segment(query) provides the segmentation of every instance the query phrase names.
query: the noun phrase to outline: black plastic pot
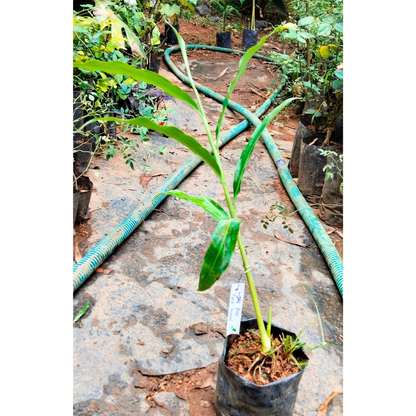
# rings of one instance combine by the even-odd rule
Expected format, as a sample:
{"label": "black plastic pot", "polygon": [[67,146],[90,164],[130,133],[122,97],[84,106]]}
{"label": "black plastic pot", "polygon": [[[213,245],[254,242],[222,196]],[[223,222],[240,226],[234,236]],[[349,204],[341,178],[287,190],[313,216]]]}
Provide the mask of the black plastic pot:
{"label": "black plastic pot", "polygon": [[[166,42],[169,44],[174,45],[178,44],[178,40],[176,35],[169,25],[165,25],[165,34]],[[173,25],[172,25],[176,30],[179,34],[179,24]]]}
{"label": "black plastic pot", "polygon": [[313,137],[314,133],[311,129],[306,128],[301,119],[298,124],[294,140],[289,163],[289,171],[293,178],[297,178],[299,170],[300,151],[302,140],[305,138]]}
{"label": "black plastic pot", "polygon": [[217,47],[229,48],[230,50],[231,46],[231,32],[217,32],[216,35],[216,43]]}
{"label": "black plastic pot", "polygon": [[96,141],[94,135],[100,135],[101,131],[101,126],[99,122],[97,120],[96,122],[89,124],[85,127],[85,132],[88,133],[89,133],[90,139],[92,146],[92,152],[94,152],[96,148]]}
{"label": "black plastic pot", "polygon": [[84,137],[79,140],[74,141],[74,148],[76,147],[78,151],[73,154],[74,160],[74,172],[78,175],[82,173],[87,167],[90,160],[92,156],[92,141],[85,141]]}
{"label": "black plastic pot", "polygon": [[75,224],[76,216],[77,216],[78,206],[80,195],[80,191],[75,189],[75,187],[74,186],[73,193],[73,225]]}
{"label": "black plastic pot", "polygon": [[[342,146],[331,146],[321,147],[326,137],[326,133],[314,133],[313,135],[303,139],[301,143],[298,179],[298,188],[307,201],[312,204],[318,204],[321,196],[324,184],[325,173],[323,169],[327,162],[327,158],[320,153],[320,149],[338,152],[342,151]],[[317,141],[312,145],[309,145],[316,137]]]}
{"label": "black plastic pot", "polygon": [[[79,90],[73,90],[73,113],[74,129],[78,129],[82,126],[84,122],[83,120],[84,119],[78,120],[84,116],[84,111],[82,107],[81,99]],[[73,136],[73,141],[78,140],[82,138],[83,134],[81,133],[74,133]]]}
{"label": "black plastic pot", "polygon": [[[114,121],[108,121],[107,124],[107,132],[108,136],[112,139],[116,139],[117,138],[116,131],[116,126]],[[110,117],[114,117],[117,115],[113,112],[110,112],[109,115]]]}
{"label": "black plastic pot", "polygon": [[258,43],[258,30],[254,30],[244,29],[243,33],[242,48],[247,49],[254,46]]}
{"label": "black plastic pot", "polygon": [[80,194],[78,203],[77,214],[76,218],[79,222],[79,220],[84,220],[89,219],[88,207],[91,197],[92,192],[93,184],[89,178],[84,176],[79,178],[77,182]]}
{"label": "black plastic pot", "polygon": [[320,203],[318,216],[326,223],[331,226],[339,227],[343,227],[343,195],[340,190],[340,186],[343,181],[342,177],[338,173],[338,168],[342,176],[343,170],[343,163],[336,157],[327,156],[327,160],[326,164],[333,164],[336,166],[331,171],[335,176],[326,180],[323,187]]}
{"label": "black plastic pot", "polygon": [[148,60],[147,69],[153,72],[158,73],[159,73],[160,66],[161,62],[161,55],[157,53],[155,53],[149,55]]}
{"label": "black plastic pot", "polygon": [[[218,371],[218,376],[214,404],[217,414],[223,416],[250,416],[254,415],[261,416],[292,416],[296,400],[299,384],[305,370],[285,378],[263,386],[259,386],[243,378],[227,367],[224,360],[231,344],[237,335],[229,335],[226,340],[223,352],[219,362]],[[245,333],[247,329],[258,329],[257,319],[251,319],[249,320],[241,321],[240,334]],[[279,334],[288,335],[295,339],[296,334],[276,326],[272,324],[272,333],[277,338]],[[302,349],[295,352],[295,357],[299,360],[308,362],[308,358]]]}

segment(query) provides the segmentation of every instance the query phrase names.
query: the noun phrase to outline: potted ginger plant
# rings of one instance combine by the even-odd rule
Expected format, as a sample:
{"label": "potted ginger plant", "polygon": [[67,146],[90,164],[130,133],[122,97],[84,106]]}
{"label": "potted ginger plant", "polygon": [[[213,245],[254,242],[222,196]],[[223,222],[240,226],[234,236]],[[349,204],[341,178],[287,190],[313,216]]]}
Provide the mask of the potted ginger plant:
{"label": "potted ginger plant", "polygon": [[[271,35],[275,33],[277,29],[268,36],[264,36],[258,44],[247,51],[241,58],[236,78],[230,84],[216,128],[215,136],[211,133],[199,93],[193,81],[186,53],[186,46],[181,36],[175,31],[185,64],[189,82],[195,93],[196,101],[183,90],[162,76],[146,70],[139,70],[121,62],[107,62],[91,61],[75,65],[85,71],[99,71],[122,74],[137,80],[158,86],[168,94],[189,104],[201,116],[211,148],[211,152],[203,147],[196,139],[173,126],[162,126],[145,117],[126,120],[107,117],[103,120],[127,123],[155,130],[178,141],[202,159],[215,173],[223,190],[227,204],[226,209],[215,201],[205,196],[189,196],[178,190],[170,191],[166,193],[193,203],[201,207],[218,221],[212,240],[205,255],[200,272],[198,290],[203,291],[208,290],[218,280],[228,267],[237,246],[241,254],[244,272],[246,276],[254,308],[256,319],[241,322],[240,338],[248,335],[256,338],[249,342],[255,348],[247,352],[252,358],[251,369],[242,375],[232,370],[232,360],[241,348],[232,345],[238,335],[228,335],[220,362],[215,403],[218,414],[225,415],[274,415],[287,416],[292,415],[296,399],[298,385],[303,374],[308,359],[302,349],[303,345],[295,334],[272,324],[270,307],[267,322],[263,320],[262,314],[249,261],[240,228],[241,221],[238,217],[237,200],[245,170],[255,146],[267,124],[296,97],[290,98],[271,111],[256,128],[241,155],[235,171],[232,197],[228,187],[219,152],[221,126],[230,97],[238,81],[244,73],[251,58]],[[252,371],[259,373],[259,366],[268,366],[273,377],[268,380]],[[287,371],[276,374],[277,365],[286,367]]]}

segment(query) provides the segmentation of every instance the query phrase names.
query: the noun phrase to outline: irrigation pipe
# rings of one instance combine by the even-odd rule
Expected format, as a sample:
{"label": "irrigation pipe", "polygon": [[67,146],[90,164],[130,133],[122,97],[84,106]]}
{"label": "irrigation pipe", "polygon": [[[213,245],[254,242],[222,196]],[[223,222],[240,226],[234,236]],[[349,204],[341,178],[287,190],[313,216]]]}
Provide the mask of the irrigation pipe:
{"label": "irrigation pipe", "polygon": [[[141,204],[75,265],[73,271],[73,292],[77,289],[99,266],[143,221],[168,195],[164,194],[157,197],[160,193],[176,188],[202,161],[198,156],[194,155],[181,166]],[[279,175],[291,199],[318,245],[327,263],[342,297],[343,295],[343,264],[340,256],[319,220],[303,197],[292,178],[279,150],[266,128],[262,135],[265,144],[278,170]],[[260,123],[259,117],[266,111],[282,89],[285,82],[281,82],[277,88],[259,109],[253,114],[238,104],[230,100],[227,106],[243,115],[247,119],[220,137],[220,148],[245,129],[250,123],[256,126]],[[176,46],[165,51],[165,61],[178,78],[189,84],[188,78],[174,65],[169,55],[173,52],[179,51],[180,47]],[[203,45],[187,45],[187,49],[207,49],[221,52],[242,54],[245,52],[235,50]],[[206,95],[222,103],[225,98],[198,83],[195,83],[196,88]],[[254,57],[272,61],[270,58],[255,54]]]}

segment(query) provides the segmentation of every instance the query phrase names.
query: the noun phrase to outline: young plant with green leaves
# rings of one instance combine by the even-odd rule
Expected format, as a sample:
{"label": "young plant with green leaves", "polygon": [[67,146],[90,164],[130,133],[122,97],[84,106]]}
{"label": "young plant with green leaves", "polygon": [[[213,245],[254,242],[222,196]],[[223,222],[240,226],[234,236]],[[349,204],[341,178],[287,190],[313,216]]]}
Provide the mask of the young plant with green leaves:
{"label": "young plant with green leaves", "polygon": [[[229,0],[214,0],[215,5],[218,7],[219,11],[222,15],[221,24],[221,30],[223,33],[226,32],[227,20],[228,15],[232,13],[240,17],[240,13],[238,9],[237,9],[232,5],[231,5]],[[244,0],[240,0],[241,4],[245,1]]]}
{"label": "young plant with green leaves", "polygon": [[291,82],[291,92],[302,97],[302,100],[310,103],[306,113],[312,115],[312,123],[319,132],[328,127],[327,136],[322,146],[329,146],[331,135],[335,129],[335,120],[343,113],[343,25],[342,2],[338,0],[307,2],[302,1],[289,2],[290,7],[294,10],[292,14],[298,19],[296,23],[286,23],[281,26],[281,39],[293,43],[296,47],[295,54],[290,57],[274,53],[273,58],[279,63],[283,60],[287,61],[285,74]]}
{"label": "young plant with green leaves", "polygon": [[197,3],[197,0],[188,0],[190,1],[182,0],[171,0],[166,2],[161,6],[159,10],[161,14],[169,18],[173,18],[173,24],[178,24],[179,16],[181,12],[181,6],[186,7],[190,12],[194,13],[195,9],[194,5]]}
{"label": "young plant with green leaves", "polygon": [[160,132],[176,140],[185,146],[202,159],[211,168],[218,179],[223,190],[227,204],[227,210],[215,201],[205,196],[189,196],[178,190],[170,191],[166,193],[196,204],[213,216],[218,223],[207,251],[200,272],[198,290],[203,291],[208,289],[218,280],[228,267],[237,245],[240,252],[259,328],[261,341],[261,350],[264,354],[271,350],[271,341],[264,324],[253,276],[240,229],[241,222],[238,216],[237,201],[246,167],[256,144],[268,123],[291,102],[297,98],[289,98],[272,110],[256,128],[242,153],[237,165],[234,176],[232,197],[228,186],[220,155],[220,132],[226,109],[232,93],[237,83],[245,72],[250,59],[277,30],[276,28],[271,34],[262,38],[258,44],[248,50],[240,59],[238,71],[235,78],[230,84],[216,128],[215,137],[211,133],[206,114],[198,91],[195,85],[191,74],[184,41],[175,29],[184,61],[190,84],[196,96],[196,101],[186,92],[162,76],[146,70],[139,70],[121,62],[107,62],[91,61],[74,65],[86,71],[103,71],[111,74],[116,73],[158,86],[168,94],[189,104],[199,115],[205,127],[206,133],[210,143],[210,151],[203,147],[195,138],[172,126],[162,126],[145,117],[140,117],[128,120],[121,120],[111,117],[104,119],[141,126]]}
{"label": "young plant with green leaves", "polygon": [[[339,155],[335,152],[329,150],[319,149],[321,155],[324,156],[329,157],[329,163],[324,166],[323,170],[325,173],[325,181],[334,178],[334,174],[340,176],[343,181],[343,173],[342,169],[343,161],[343,154]],[[343,194],[343,182],[341,182],[340,187],[340,193]]]}

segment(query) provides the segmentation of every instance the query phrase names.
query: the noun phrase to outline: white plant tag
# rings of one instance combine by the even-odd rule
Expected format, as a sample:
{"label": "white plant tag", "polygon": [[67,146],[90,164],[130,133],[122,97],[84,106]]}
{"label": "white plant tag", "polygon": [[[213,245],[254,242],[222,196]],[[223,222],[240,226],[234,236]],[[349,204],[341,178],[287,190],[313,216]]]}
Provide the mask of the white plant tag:
{"label": "white plant tag", "polygon": [[244,296],[245,284],[243,283],[237,283],[233,284],[232,283],[229,305],[227,325],[226,335],[235,334],[239,335],[240,328],[240,324],[242,312]]}

